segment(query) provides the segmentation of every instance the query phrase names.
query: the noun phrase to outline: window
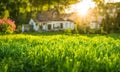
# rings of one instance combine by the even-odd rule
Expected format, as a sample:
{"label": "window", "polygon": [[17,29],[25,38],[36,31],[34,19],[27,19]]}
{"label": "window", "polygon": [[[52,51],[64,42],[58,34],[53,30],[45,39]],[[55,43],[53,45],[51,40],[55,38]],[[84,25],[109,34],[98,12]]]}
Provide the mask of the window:
{"label": "window", "polygon": [[63,23],[60,23],[60,28],[63,28]]}
{"label": "window", "polygon": [[62,29],[63,27],[63,23],[55,23],[57,24],[53,24],[53,28],[56,29]]}
{"label": "window", "polygon": [[55,24],[53,24],[53,28],[55,28]]}
{"label": "window", "polygon": [[42,25],[39,25],[39,28],[42,29]]}
{"label": "window", "polygon": [[44,26],[46,23],[43,23]]}

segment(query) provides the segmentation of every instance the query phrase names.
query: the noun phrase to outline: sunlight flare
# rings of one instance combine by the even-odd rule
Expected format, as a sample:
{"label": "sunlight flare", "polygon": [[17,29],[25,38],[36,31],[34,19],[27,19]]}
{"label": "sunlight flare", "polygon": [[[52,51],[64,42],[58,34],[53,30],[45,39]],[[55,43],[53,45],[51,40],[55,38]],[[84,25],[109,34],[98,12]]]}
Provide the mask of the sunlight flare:
{"label": "sunlight flare", "polygon": [[76,12],[81,15],[86,15],[87,14],[89,9],[92,8],[94,8],[96,6],[95,2],[94,2],[91,0],[84,0],[76,4],[71,5],[69,9],[66,9],[66,13]]}
{"label": "sunlight flare", "polygon": [[77,7],[77,12],[81,15],[86,15],[88,11],[90,8],[94,8],[95,7],[95,3],[90,0],[83,0],[82,2],[78,3],[76,9]]}

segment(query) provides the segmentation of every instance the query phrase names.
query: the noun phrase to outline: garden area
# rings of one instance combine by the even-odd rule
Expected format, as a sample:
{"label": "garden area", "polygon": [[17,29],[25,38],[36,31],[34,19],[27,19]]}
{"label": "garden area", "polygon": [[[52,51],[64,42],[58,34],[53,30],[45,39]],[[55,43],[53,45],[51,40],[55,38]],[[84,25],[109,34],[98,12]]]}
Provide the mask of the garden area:
{"label": "garden area", "polygon": [[46,34],[48,33],[40,34],[31,33],[27,34],[26,33],[22,34],[14,34],[4,35],[0,35],[0,71],[3,72],[120,72],[120,34],[114,34],[104,35],[94,34],[84,35],[76,34],[72,35],[60,34]]}
{"label": "garden area", "polygon": [[[114,0],[58,0],[1,0],[0,3],[0,72],[120,72],[120,2],[118,1],[110,2]],[[52,19],[52,16],[56,22],[58,17],[59,16],[62,21],[61,17],[63,17],[64,21],[65,27],[60,22],[62,29],[48,31],[47,28],[49,23],[48,22],[53,22],[53,27],[51,25],[49,29],[54,28],[54,26],[59,23],[54,23]],[[44,20],[44,19],[43,13],[47,13],[49,18],[45,20],[47,21],[40,21],[36,22],[36,18],[41,19],[39,17]],[[25,29],[25,24],[30,24],[30,19],[34,19],[36,23],[32,23],[28,29],[28,31],[24,31]],[[67,19],[66,20],[67,17],[69,21],[74,23],[72,27],[72,25],[68,25],[74,29],[70,29],[67,24],[71,24],[70,23],[66,23]],[[39,28],[44,29],[41,31],[34,30],[38,27]],[[69,8],[74,11],[68,14],[69,10]],[[55,10],[55,13],[54,13],[49,10]],[[59,28],[59,26],[55,27],[56,28]],[[68,9],[67,13],[65,11]],[[45,31],[44,28],[45,28],[47,29]],[[69,20],[69,18],[71,19],[73,20]],[[51,13],[52,15],[48,14]],[[76,9],[73,8],[78,8]],[[36,28],[35,25],[37,26]]]}

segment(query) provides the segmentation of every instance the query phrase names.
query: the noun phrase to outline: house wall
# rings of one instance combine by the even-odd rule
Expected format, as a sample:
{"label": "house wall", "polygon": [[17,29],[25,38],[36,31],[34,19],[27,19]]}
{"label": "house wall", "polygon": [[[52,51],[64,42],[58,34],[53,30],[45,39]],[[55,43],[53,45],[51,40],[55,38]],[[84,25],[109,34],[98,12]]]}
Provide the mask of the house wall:
{"label": "house wall", "polygon": [[29,22],[30,25],[33,25],[33,29],[36,31],[38,31],[39,28],[36,23],[32,18]]}
{"label": "house wall", "polygon": [[31,25],[33,25],[33,29],[36,31],[50,31],[53,30],[53,31],[57,30],[55,31],[60,30],[64,30],[69,28],[69,29],[73,30],[74,28],[74,22],[68,21],[53,21],[39,22],[35,22],[35,21],[31,19],[29,23]]}
{"label": "house wall", "polygon": [[97,18],[91,16],[91,19],[89,25],[90,29],[100,29],[100,25],[104,17],[105,16],[99,15],[101,16],[97,16],[99,17]]}
{"label": "house wall", "polygon": [[[49,24],[51,27],[50,31],[51,30],[64,30],[69,28],[73,30],[74,28],[74,23],[69,21],[51,21],[47,22],[43,22],[41,23],[42,25],[42,30],[44,30],[49,31],[48,26]],[[62,24],[63,25],[61,25],[61,24]],[[62,29],[61,27],[62,26]]]}
{"label": "house wall", "polygon": [[32,30],[32,26],[27,24],[22,24],[22,32],[27,32],[31,30]]}

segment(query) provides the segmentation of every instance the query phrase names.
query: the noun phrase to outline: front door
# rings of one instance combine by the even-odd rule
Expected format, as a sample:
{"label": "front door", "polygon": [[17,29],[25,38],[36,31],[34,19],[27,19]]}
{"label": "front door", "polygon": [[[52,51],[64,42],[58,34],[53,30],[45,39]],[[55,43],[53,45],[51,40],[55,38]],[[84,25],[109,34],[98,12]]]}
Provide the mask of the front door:
{"label": "front door", "polygon": [[48,30],[51,30],[51,24],[48,24]]}

